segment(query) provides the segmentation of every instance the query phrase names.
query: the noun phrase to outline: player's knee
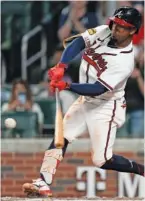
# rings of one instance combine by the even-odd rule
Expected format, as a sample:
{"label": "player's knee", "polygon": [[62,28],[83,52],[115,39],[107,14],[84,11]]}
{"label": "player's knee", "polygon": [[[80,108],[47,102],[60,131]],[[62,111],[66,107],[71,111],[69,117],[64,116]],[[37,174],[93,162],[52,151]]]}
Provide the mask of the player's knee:
{"label": "player's knee", "polygon": [[100,168],[103,164],[104,165],[105,162],[107,162],[103,159],[98,159],[95,157],[93,157],[92,160],[95,166]]}
{"label": "player's knee", "polygon": [[65,134],[64,133],[64,138],[69,142],[67,143],[72,143],[73,140],[74,142],[74,138],[72,136]]}

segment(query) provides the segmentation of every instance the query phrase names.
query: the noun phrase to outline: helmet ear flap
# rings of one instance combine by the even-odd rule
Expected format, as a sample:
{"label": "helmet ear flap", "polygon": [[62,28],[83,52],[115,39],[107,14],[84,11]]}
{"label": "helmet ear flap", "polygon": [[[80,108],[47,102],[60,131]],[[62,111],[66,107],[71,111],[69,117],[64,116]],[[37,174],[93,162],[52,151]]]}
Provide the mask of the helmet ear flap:
{"label": "helmet ear flap", "polygon": [[139,30],[138,28],[135,33],[136,34],[138,34]]}

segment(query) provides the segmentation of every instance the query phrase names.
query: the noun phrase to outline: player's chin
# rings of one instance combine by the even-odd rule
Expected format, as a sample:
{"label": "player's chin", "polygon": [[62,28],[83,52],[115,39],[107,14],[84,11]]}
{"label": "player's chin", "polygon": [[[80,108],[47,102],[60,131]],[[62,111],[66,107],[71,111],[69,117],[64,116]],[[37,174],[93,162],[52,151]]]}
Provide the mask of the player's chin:
{"label": "player's chin", "polygon": [[114,36],[112,36],[110,40],[112,43],[113,44],[115,45],[118,41],[118,39]]}
{"label": "player's chin", "polygon": [[112,35],[111,38],[113,41],[117,41],[117,37],[114,35]]}

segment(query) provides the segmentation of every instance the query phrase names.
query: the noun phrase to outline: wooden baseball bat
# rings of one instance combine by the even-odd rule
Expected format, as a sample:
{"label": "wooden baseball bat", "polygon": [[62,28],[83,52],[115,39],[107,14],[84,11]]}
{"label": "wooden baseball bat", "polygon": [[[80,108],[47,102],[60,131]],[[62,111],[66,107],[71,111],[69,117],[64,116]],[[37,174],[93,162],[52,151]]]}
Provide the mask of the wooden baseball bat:
{"label": "wooden baseball bat", "polygon": [[56,98],[56,109],[55,124],[55,130],[54,143],[57,149],[58,148],[63,148],[64,144],[63,128],[63,115],[62,111],[61,102],[60,98],[59,91],[57,88],[55,92]]}

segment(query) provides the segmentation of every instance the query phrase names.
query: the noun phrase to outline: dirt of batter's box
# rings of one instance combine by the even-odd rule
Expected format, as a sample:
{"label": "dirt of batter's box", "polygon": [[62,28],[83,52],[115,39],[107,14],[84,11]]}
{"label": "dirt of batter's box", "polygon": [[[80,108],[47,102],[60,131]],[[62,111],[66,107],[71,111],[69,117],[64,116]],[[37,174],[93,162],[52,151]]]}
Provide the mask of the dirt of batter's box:
{"label": "dirt of batter's box", "polygon": [[143,200],[145,201],[145,198],[130,198],[124,197],[120,198],[116,197],[112,198],[101,197],[91,198],[81,197],[83,198],[78,197],[80,198],[69,198],[71,197],[65,198],[26,198],[10,197],[3,197],[2,196],[1,201],[75,201],[73,200],[77,201],[75,200],[84,201],[94,201],[92,200],[100,201],[104,200],[109,201],[115,200],[122,201],[120,200],[127,201],[138,201]]}

